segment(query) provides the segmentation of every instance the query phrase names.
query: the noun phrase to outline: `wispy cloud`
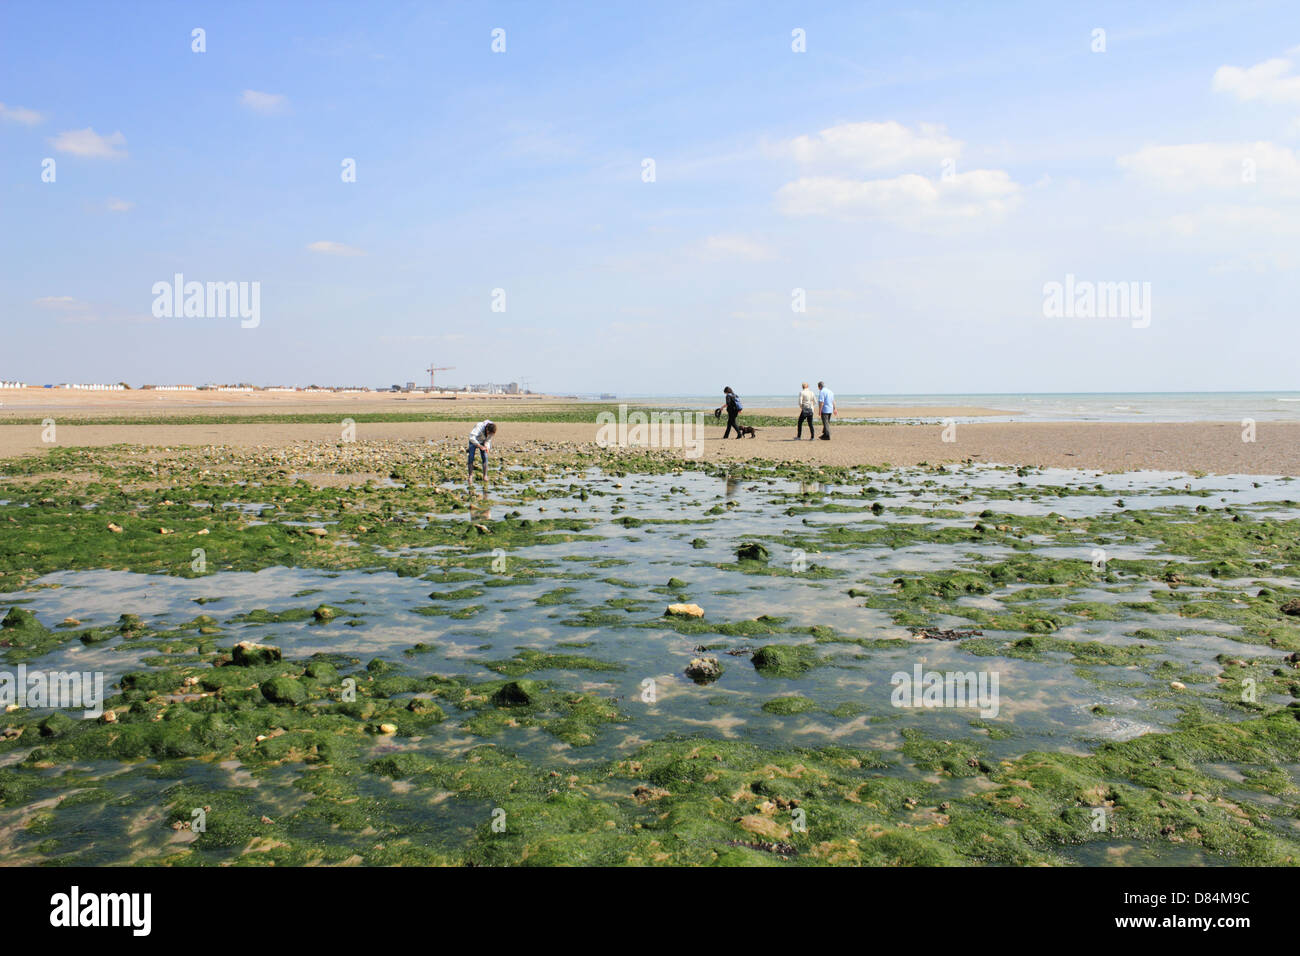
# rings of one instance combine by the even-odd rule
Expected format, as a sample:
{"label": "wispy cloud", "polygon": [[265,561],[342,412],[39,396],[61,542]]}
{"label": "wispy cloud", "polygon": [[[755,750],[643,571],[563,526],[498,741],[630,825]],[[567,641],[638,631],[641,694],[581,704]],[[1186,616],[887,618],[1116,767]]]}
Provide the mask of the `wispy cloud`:
{"label": "wispy cloud", "polygon": [[1213,90],[1230,93],[1243,101],[1261,100],[1265,102],[1295,104],[1300,104],[1300,74],[1292,74],[1293,61],[1285,58],[1273,58],[1247,68],[1222,66],[1213,75]]}
{"label": "wispy cloud", "polygon": [[847,123],[821,130],[816,136],[800,136],[779,145],[773,152],[789,156],[801,164],[831,166],[866,171],[938,166],[946,160],[955,160],[960,154],[964,144],[948,135],[942,126],[922,123],[913,130],[896,121]]}
{"label": "wispy cloud", "polygon": [[134,206],[133,202],[116,198],[109,198],[106,202],[106,208],[111,212],[126,212],[131,210]]}
{"label": "wispy cloud", "polygon": [[44,121],[43,115],[36,111],[20,107],[9,107],[0,101],[0,120],[15,122],[25,125],[36,125]]}
{"label": "wispy cloud", "polygon": [[119,159],[128,155],[124,149],[126,141],[124,135],[119,131],[107,136],[98,135],[93,129],[89,127],[83,130],[65,131],[52,138],[51,142],[56,150],[85,158]]}
{"label": "wispy cloud", "polygon": [[1195,143],[1146,147],[1134,153],[1118,157],[1117,164],[1139,179],[1168,191],[1184,192],[1251,188],[1276,197],[1300,197],[1300,158],[1289,148],[1267,141],[1250,143]]}
{"label": "wispy cloud", "polygon": [[309,243],[307,249],[316,253],[337,256],[362,256],[366,254],[363,250],[336,242],[323,240]]}
{"label": "wispy cloud", "polygon": [[933,179],[913,173],[887,179],[859,180],[825,177],[804,178],[785,185],[777,192],[777,207],[788,216],[829,216],[844,219],[878,219],[905,229],[923,231],[1000,218],[1018,203],[1022,188],[1003,170],[974,170],[969,172]]}
{"label": "wispy cloud", "polygon": [[283,112],[287,109],[288,101],[285,95],[262,92],[249,89],[245,89],[242,93],[240,101],[242,105],[256,112],[266,115],[271,115]]}

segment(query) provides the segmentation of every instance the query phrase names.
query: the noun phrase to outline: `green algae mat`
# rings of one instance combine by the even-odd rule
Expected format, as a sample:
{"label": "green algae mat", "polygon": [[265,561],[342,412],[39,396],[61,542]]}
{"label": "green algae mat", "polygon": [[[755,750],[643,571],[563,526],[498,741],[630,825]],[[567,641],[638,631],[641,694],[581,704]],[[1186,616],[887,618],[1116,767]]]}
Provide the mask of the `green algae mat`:
{"label": "green algae mat", "polygon": [[1290,479],[1080,472],[975,465],[906,469],[691,463],[663,455],[572,448],[517,456],[495,475],[488,499],[470,502],[458,449],[412,442],[360,442],[285,453],[235,449],[60,449],[0,465],[0,821],[3,862],[59,864],[895,865],[1048,864],[1290,865],[1300,858],[1300,517]]}

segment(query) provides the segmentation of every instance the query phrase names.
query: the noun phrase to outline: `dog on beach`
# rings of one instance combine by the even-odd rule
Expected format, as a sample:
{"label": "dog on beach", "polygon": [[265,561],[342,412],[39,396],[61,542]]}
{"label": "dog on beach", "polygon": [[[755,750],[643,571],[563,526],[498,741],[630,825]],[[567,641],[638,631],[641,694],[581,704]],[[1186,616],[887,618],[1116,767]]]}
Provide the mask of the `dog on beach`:
{"label": "dog on beach", "polygon": [[747,437],[756,438],[756,431],[753,426],[741,425],[737,425],[738,437]]}

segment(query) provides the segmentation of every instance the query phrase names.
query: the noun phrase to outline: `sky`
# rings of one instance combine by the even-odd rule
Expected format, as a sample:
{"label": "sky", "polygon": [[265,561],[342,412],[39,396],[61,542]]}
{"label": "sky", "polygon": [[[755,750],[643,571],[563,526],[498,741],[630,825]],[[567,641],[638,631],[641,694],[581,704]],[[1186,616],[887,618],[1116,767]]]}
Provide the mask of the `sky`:
{"label": "sky", "polygon": [[[674,395],[783,393],[821,378],[842,394],[1295,390],[1300,292],[1300,7],[1293,2],[995,3],[397,3],[79,3],[3,0],[0,20],[0,379],[46,382],[362,384],[425,382],[432,363],[442,384],[522,381],[538,392]],[[258,283],[257,323],[217,314],[158,316],[156,283]],[[1049,289],[1069,283],[1072,298],[1096,289],[1118,315],[1049,307]]]}

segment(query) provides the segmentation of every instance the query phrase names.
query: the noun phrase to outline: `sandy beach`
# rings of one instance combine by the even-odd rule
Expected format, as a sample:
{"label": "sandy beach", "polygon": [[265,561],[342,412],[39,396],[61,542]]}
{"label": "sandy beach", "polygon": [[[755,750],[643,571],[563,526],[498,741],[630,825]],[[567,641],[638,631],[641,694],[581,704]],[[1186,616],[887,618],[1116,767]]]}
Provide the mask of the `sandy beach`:
{"label": "sandy beach", "polygon": [[[794,441],[792,428],[759,428],[757,438],[721,440],[722,428],[709,422],[700,454],[706,459],[761,459],[814,462],[834,465],[948,463],[970,460],[988,463],[1107,470],[1197,471],[1217,474],[1300,475],[1300,423],[1261,423],[1254,443],[1242,441],[1242,428],[1234,423],[978,423],[957,425],[954,442],[943,442],[943,429],[937,425],[893,424],[834,427],[832,441]],[[162,424],[152,425],[59,425],[56,444],[63,447],[126,444],[155,447],[215,445],[274,448],[301,442],[335,443],[340,439],[339,425],[302,423]],[[504,422],[495,444],[502,463],[513,454],[537,454],[545,443],[595,443],[597,426],[564,422]],[[357,440],[430,440],[465,437],[469,430],[465,421],[358,423]],[[40,425],[0,425],[0,458],[47,452]]]}

